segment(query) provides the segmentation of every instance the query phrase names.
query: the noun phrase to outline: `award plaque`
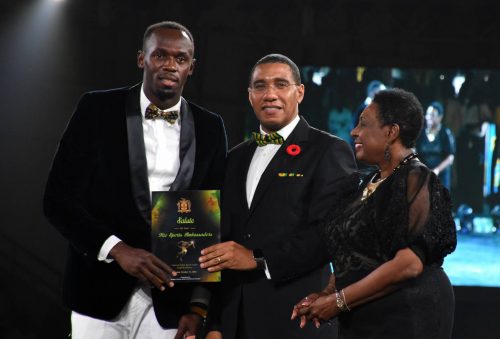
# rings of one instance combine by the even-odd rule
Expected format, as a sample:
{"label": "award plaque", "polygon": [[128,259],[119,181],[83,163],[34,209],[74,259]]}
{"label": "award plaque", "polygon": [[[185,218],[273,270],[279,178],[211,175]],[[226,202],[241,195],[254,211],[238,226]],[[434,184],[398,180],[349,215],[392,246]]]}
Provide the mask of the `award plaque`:
{"label": "award plaque", "polygon": [[152,245],[153,253],[168,264],[177,272],[177,276],[172,279],[177,282],[219,282],[221,278],[220,272],[211,273],[200,268],[198,259],[202,249],[220,242],[220,190],[193,190],[191,191],[170,191],[152,192]]}

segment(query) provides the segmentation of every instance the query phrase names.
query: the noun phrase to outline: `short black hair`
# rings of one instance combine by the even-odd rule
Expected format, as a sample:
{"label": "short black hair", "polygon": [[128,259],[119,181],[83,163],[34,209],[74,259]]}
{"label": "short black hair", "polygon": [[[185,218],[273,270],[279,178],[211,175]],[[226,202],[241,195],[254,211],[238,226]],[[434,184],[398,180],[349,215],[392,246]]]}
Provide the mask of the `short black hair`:
{"label": "short black hair", "polygon": [[186,27],[179,23],[172,21],[164,21],[162,22],[156,23],[149,26],[146,30],[143,37],[143,43],[142,48],[144,49],[146,41],[150,38],[149,37],[153,34],[155,30],[163,28],[173,29],[181,31],[186,33],[191,41],[193,46],[193,54],[194,52],[194,45],[195,47],[193,35],[191,33]]}
{"label": "short black hair", "polygon": [[250,75],[249,82],[251,86],[252,77],[257,66],[262,64],[279,63],[288,65],[290,68],[292,73],[292,77],[296,84],[299,85],[301,84],[301,80],[299,68],[297,66],[292,60],[284,55],[280,54],[270,54],[265,56],[258,60],[252,68]]}
{"label": "short black hair", "polygon": [[423,127],[424,117],[422,106],[416,96],[412,93],[395,87],[394,89],[384,90],[377,93],[371,102],[377,104],[380,120],[383,125],[398,124],[400,129],[399,137],[402,143],[406,147],[411,148],[415,147],[415,143]]}
{"label": "short black hair", "polygon": [[430,104],[429,103],[429,107],[432,107],[437,111],[438,115],[439,116],[443,116],[444,112],[444,108],[442,104],[440,102],[436,101],[435,101]]}

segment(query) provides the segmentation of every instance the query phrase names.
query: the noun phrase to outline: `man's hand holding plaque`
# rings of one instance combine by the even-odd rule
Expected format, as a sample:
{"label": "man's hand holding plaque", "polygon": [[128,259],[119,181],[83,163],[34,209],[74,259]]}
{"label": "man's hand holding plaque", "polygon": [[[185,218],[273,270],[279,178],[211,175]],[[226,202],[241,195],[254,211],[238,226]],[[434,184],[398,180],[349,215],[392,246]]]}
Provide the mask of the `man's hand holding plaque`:
{"label": "man's hand holding plaque", "polygon": [[216,190],[194,190],[192,191],[177,191],[153,192],[152,227],[152,243],[153,253],[159,258],[170,265],[176,273],[171,280],[179,282],[220,282],[220,273],[215,271],[208,271],[200,268],[198,260],[201,249],[220,243],[220,192]]}

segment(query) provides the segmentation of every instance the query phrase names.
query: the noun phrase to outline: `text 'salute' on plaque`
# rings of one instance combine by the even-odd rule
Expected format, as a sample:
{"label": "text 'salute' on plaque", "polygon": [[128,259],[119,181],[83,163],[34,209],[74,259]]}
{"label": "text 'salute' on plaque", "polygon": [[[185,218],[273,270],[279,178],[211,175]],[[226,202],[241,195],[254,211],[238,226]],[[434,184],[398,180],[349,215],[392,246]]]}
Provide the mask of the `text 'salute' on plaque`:
{"label": "text 'salute' on plaque", "polygon": [[173,280],[179,282],[221,282],[220,272],[212,273],[200,268],[198,259],[202,249],[220,242],[220,221],[221,217],[220,206],[220,190],[192,190],[190,191],[170,191],[152,192],[152,245],[153,253],[172,267],[178,274]]}

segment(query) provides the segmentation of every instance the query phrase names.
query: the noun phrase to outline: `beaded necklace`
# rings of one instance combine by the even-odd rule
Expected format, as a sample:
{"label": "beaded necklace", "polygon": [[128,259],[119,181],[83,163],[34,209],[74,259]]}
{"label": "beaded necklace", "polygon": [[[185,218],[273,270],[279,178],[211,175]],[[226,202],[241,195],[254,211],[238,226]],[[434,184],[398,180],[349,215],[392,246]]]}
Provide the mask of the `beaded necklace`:
{"label": "beaded necklace", "polygon": [[[363,201],[373,194],[378,187],[387,177],[385,178],[374,181],[375,178],[380,176],[380,169],[370,180],[370,181],[364,189],[362,194],[361,201]],[[393,174],[394,173],[411,160],[417,157],[416,153],[412,152],[404,158],[402,160],[393,170]]]}
{"label": "beaded necklace", "polygon": [[393,173],[397,171],[401,167],[407,163],[411,160],[417,157],[417,154],[414,152],[412,152],[404,158],[402,160],[398,165],[398,166],[393,169]]}

